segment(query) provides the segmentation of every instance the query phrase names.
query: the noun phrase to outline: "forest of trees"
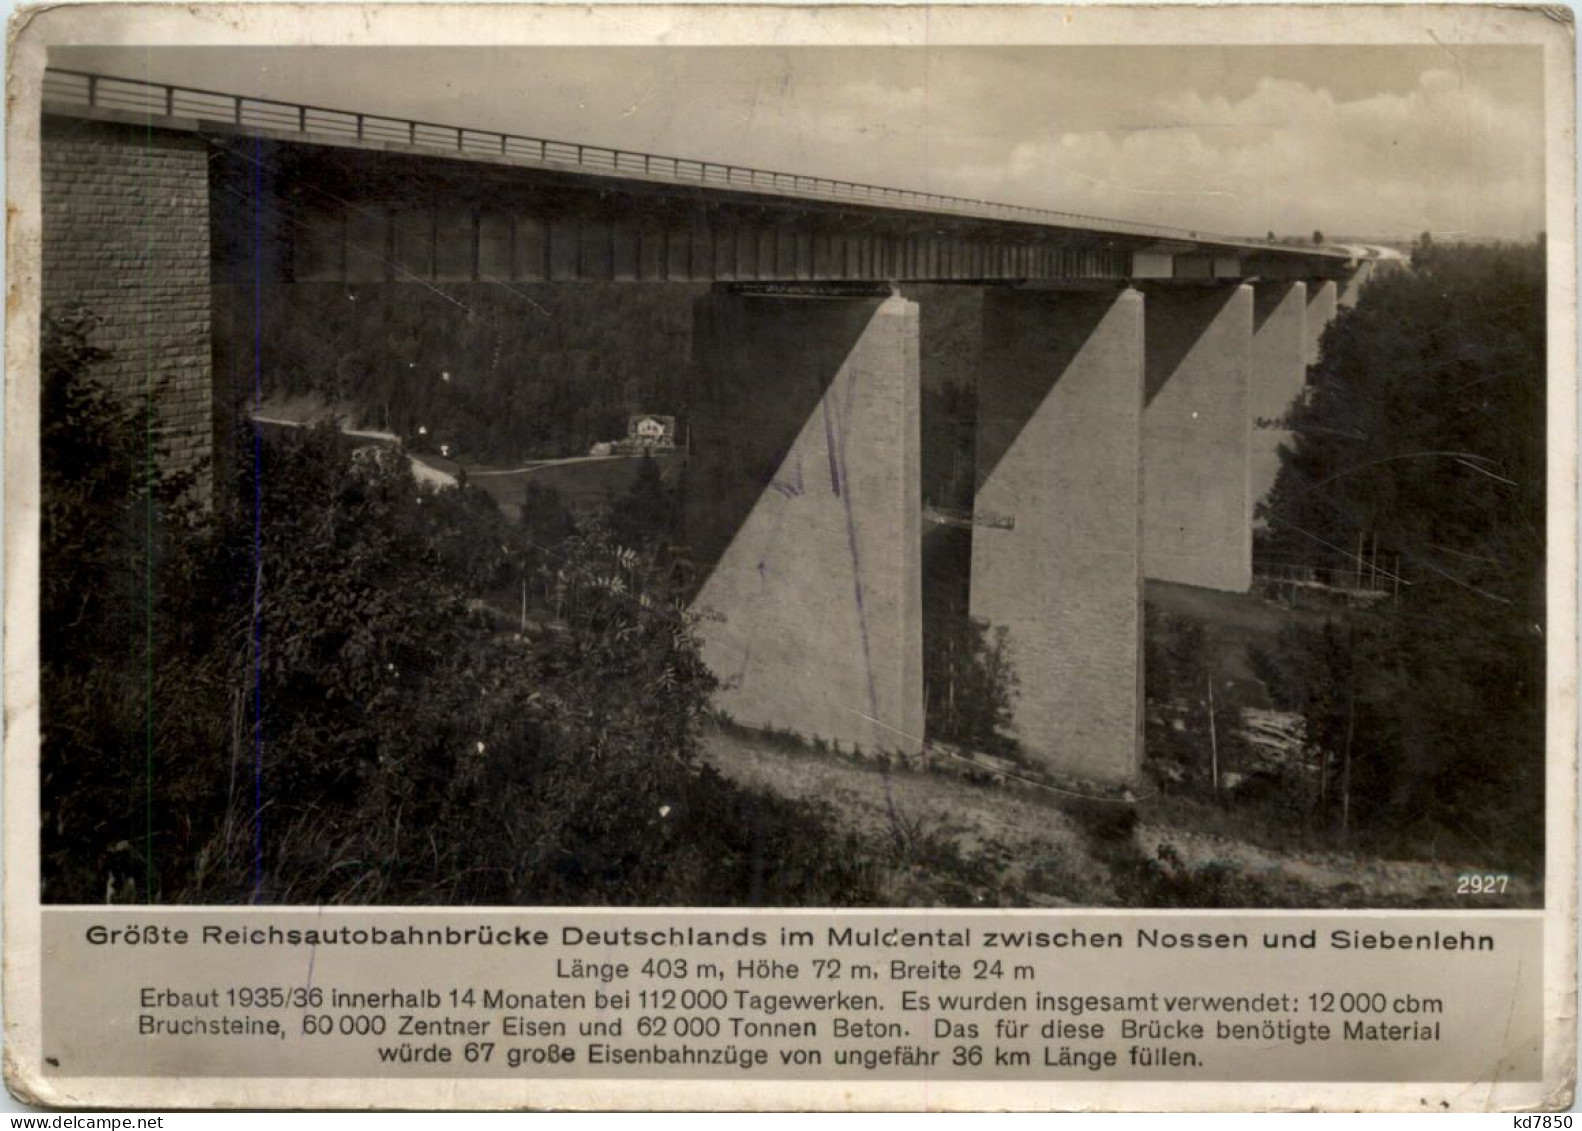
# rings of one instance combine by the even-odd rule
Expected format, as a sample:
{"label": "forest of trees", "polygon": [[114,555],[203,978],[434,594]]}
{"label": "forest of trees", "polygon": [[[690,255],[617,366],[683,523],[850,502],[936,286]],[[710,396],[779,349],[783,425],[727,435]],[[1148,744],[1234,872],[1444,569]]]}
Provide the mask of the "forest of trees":
{"label": "forest of trees", "polygon": [[[253,395],[255,342],[265,398],[286,398],[308,394],[358,410],[360,426],[392,432],[416,450],[437,450],[442,442],[469,462],[496,463],[585,455],[594,442],[624,437],[629,414],[644,412],[686,416],[693,300],[704,288],[682,282],[655,288],[609,283],[495,285],[471,282],[427,289],[409,284],[293,284],[268,287],[257,297],[250,287],[216,287],[217,371],[230,374],[244,397]],[[254,337],[254,318],[270,332]]]}
{"label": "forest of trees", "polygon": [[1324,752],[1321,818],[1346,839],[1409,852],[1456,852],[1492,866],[1541,871],[1544,821],[1546,289],[1543,245],[1441,246],[1423,239],[1414,250],[1411,270],[1378,275],[1324,333],[1321,359],[1289,423],[1294,435],[1274,490],[1261,507],[1260,555],[1343,570],[1356,567],[1358,548],[1398,567],[1398,594],[1370,610],[1337,615],[1323,629],[1291,630],[1260,666],[1277,701],[1306,715],[1310,743]]}
{"label": "forest of trees", "polygon": [[[551,493],[529,496],[519,523],[508,522],[481,491],[420,488],[398,451],[353,453],[330,427],[229,449],[258,454],[218,474],[212,507],[194,505],[188,477],[165,474],[147,446],[157,422],[96,384],[91,313],[67,307],[45,314],[41,592],[43,870],[46,901],[819,904],[872,902],[873,858],[822,807],[732,785],[701,761],[700,734],[713,689],[673,556],[679,502],[651,465],[602,516],[574,520]],[[1410,270],[1380,275],[1326,331],[1276,487],[1261,508],[1260,555],[1337,570],[1354,568],[1359,545],[1400,574],[1390,600],[1335,611],[1321,627],[1295,627],[1253,659],[1275,705],[1301,714],[1322,771],[1308,820],[1348,846],[1404,855],[1449,855],[1537,874],[1544,845],[1545,269],[1542,246],[1452,247],[1422,242]],[[325,310],[269,315],[288,330],[261,345],[271,392],[355,402],[402,437],[450,437],[477,460],[565,454],[621,431],[631,410],[685,411],[689,298],[636,306],[587,286],[534,314],[515,296],[458,295],[469,307],[459,332],[443,294],[399,312],[375,292],[274,295],[270,302],[318,302]],[[950,531],[926,547],[929,726],[934,737],[992,749],[1017,689],[997,638],[966,618],[967,532]],[[969,507],[974,397],[937,359],[925,397],[925,494],[934,506]],[[585,319],[614,319],[637,345],[614,363],[582,355]],[[964,305],[924,333],[926,346],[973,317]],[[533,628],[501,594],[531,597]]]}
{"label": "forest of trees", "polygon": [[[519,526],[506,521],[483,492],[419,487],[402,452],[373,448],[354,454],[330,426],[240,447],[257,455],[218,478],[212,508],[193,504],[186,479],[162,473],[148,411],[114,398],[93,379],[92,314],[63,308],[44,317],[41,559],[42,869],[46,902],[117,902],[835,904],[873,899],[861,854],[817,806],[735,786],[700,761],[699,736],[715,681],[700,659],[695,618],[678,596],[664,545],[665,492],[652,468],[609,514],[575,522],[551,498],[533,497]],[[535,628],[487,603],[498,591],[530,593]]]}

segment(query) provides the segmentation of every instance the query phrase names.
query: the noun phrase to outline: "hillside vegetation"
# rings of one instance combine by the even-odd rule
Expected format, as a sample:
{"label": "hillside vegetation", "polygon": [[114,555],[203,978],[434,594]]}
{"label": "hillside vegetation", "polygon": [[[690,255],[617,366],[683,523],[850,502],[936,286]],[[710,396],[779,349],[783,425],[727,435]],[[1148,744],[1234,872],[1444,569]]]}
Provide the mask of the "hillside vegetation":
{"label": "hillside vegetation", "polygon": [[1399,566],[1398,594],[1368,610],[1337,614],[1320,627],[1295,627],[1261,657],[1261,673],[1278,705],[1300,712],[1322,758],[1323,789],[1311,801],[1322,824],[1343,839],[1413,852],[1458,851],[1481,857],[1487,867],[1541,870],[1544,826],[1546,273],[1542,243],[1518,246],[1436,246],[1426,240],[1415,247],[1411,270],[1381,276],[1326,330],[1308,396],[1290,417],[1294,440],[1262,514],[1268,525],[1259,553],[1344,570],[1357,566],[1357,549]]}
{"label": "hillside vegetation", "polygon": [[[857,856],[820,806],[729,783],[699,758],[699,731],[716,681],[699,660],[695,618],[678,599],[663,546],[651,536],[667,500],[653,468],[609,515],[575,522],[551,498],[533,497],[520,526],[507,523],[484,493],[420,487],[402,453],[376,447],[354,455],[332,427],[237,445],[255,456],[219,482],[212,511],[192,505],[149,448],[150,414],[116,401],[92,379],[91,315],[64,309],[46,317],[44,352],[41,841],[45,901],[525,904],[838,904],[872,898]],[[521,593],[528,624],[505,615],[486,598]]]}

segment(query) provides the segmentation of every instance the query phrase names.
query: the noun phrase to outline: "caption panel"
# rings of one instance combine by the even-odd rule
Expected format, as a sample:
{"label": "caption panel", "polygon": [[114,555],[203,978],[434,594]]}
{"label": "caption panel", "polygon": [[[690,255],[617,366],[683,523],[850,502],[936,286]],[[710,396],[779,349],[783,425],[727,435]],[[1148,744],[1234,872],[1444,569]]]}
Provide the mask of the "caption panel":
{"label": "caption panel", "polygon": [[686,1079],[1320,1081],[1534,1081],[1542,1071],[1542,919],[1540,915],[950,914],[157,910],[44,909],[43,1058],[47,1077],[140,1076]]}

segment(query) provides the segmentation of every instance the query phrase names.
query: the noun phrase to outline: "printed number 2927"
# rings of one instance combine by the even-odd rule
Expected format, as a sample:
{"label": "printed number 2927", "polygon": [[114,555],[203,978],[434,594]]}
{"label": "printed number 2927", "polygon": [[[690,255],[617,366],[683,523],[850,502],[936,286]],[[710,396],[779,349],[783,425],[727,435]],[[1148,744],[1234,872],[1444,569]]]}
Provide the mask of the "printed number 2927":
{"label": "printed number 2927", "polygon": [[1507,891],[1510,876],[1506,874],[1463,874],[1458,877],[1456,895],[1479,895],[1502,894]]}

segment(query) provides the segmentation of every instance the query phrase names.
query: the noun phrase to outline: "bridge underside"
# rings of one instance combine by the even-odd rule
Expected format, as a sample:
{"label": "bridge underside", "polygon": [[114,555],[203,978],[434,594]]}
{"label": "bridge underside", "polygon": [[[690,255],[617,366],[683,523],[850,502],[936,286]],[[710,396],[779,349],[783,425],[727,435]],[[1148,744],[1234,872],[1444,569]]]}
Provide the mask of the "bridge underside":
{"label": "bridge underside", "polygon": [[[724,615],[706,634],[707,659],[727,683],[720,704],[742,724],[788,729],[870,751],[917,751],[924,739],[920,398],[929,282],[981,291],[965,361],[979,401],[969,612],[1004,634],[1019,686],[1010,730],[1029,758],[1062,773],[1121,783],[1135,779],[1141,750],[1141,585],[1145,576],[1234,591],[1250,585],[1252,511],[1277,469],[1278,420],[1299,393],[1323,326],[1359,288],[1333,262],[1161,244],[1158,239],[606,178],[592,188],[568,174],[230,136],[149,141],[149,132],[108,123],[47,119],[45,131],[45,296],[98,295],[107,276],[125,283],[104,310],[106,340],[182,369],[181,388],[214,380],[207,357],[192,359],[193,326],[160,321],[170,301],[204,307],[210,283],[239,292],[329,284],[421,285],[601,281],[714,283],[696,302],[687,533],[707,568],[697,602]],[[161,206],[125,206],[104,186],[119,179]],[[213,249],[206,265],[185,261],[198,231]],[[154,278],[150,246],[180,269]],[[238,332],[216,322],[217,340]]]}
{"label": "bridge underside", "polygon": [[[1253,276],[1294,279],[1320,272],[1344,273],[1344,261],[1310,260],[1275,248],[1210,250],[1156,237],[808,199],[790,199],[716,187],[702,189],[607,176],[591,191],[586,177],[548,169],[529,170],[381,151],[345,150],[260,139],[216,138],[214,176],[219,260],[256,269],[261,255],[266,276],[284,281],[355,283],[385,282],[556,281],[815,283],[1127,281],[1138,278],[1208,281]],[[224,223],[227,211],[246,222]]]}

